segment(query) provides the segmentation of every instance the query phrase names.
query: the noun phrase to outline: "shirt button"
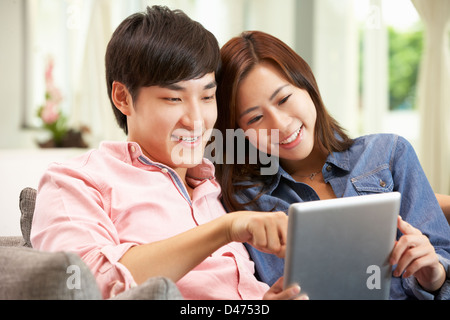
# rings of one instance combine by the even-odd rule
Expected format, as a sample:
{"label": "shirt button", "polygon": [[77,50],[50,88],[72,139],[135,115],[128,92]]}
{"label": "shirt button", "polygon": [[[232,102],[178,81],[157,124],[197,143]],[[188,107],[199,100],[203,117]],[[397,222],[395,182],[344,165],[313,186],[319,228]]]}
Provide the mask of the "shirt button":
{"label": "shirt button", "polygon": [[329,172],[332,170],[332,166],[330,165],[329,164],[326,168],[326,171]]}
{"label": "shirt button", "polygon": [[168,169],[164,168],[163,169],[162,167],[161,172],[166,173],[168,173]]}
{"label": "shirt button", "polygon": [[384,188],[385,186],[386,188],[386,182],[385,182],[382,180],[380,180],[380,186]]}
{"label": "shirt button", "polygon": [[136,147],[132,145],[130,148],[130,149],[132,153],[136,152]]}

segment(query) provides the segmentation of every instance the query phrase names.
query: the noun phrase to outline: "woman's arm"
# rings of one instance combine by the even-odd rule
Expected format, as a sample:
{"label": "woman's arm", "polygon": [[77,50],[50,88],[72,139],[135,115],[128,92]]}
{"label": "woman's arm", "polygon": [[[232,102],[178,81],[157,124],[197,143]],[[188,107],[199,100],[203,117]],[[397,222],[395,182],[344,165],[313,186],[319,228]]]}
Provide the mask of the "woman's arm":
{"label": "woman's arm", "polygon": [[445,216],[448,222],[450,223],[450,195],[436,194],[436,197],[442,210],[443,210]]}
{"label": "woman's arm", "polygon": [[235,212],[226,215],[173,237],[158,242],[136,246],[129,249],[122,257],[120,261],[131,273],[137,284],[141,283],[154,276],[165,276],[176,282],[216,250],[230,242],[247,242],[262,251],[268,252],[283,256],[285,248],[287,227],[287,216],[282,212],[272,214],[252,212]]}
{"label": "woman's arm", "polygon": [[[402,193],[401,214],[403,220],[416,229],[422,234],[413,235],[403,234],[403,230],[399,227],[400,238],[398,243],[404,243],[399,248],[407,248],[407,250],[399,250],[394,262],[403,261],[397,271],[400,273],[408,264],[414,269],[418,266],[423,266],[415,278],[424,287],[421,287],[414,282],[412,277],[402,278],[402,286],[409,289],[418,297],[430,299],[448,299],[450,282],[445,279],[440,291],[430,294],[425,291],[431,292],[436,283],[441,284],[443,270],[447,270],[450,262],[450,229],[434,193],[429,183],[412,146],[404,138],[397,138],[394,157],[391,161],[392,170],[395,183],[394,190]],[[431,262],[426,262],[417,257],[422,257],[423,253],[418,252],[419,248],[430,248],[430,244],[435,252],[425,253],[425,256],[433,258]],[[411,269],[406,275],[412,275]],[[405,259],[401,256],[406,253]]]}

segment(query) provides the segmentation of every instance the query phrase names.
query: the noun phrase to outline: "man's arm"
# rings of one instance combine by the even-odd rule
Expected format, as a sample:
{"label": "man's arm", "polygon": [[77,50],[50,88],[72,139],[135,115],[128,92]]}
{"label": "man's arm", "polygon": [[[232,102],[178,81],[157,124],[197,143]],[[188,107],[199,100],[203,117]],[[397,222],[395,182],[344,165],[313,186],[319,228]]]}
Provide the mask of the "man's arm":
{"label": "man's arm", "polygon": [[287,227],[287,217],[283,212],[273,213],[241,212],[235,212],[226,215],[165,240],[132,247],[123,255],[120,261],[132,274],[137,285],[154,276],[165,276],[176,282],[215,251],[229,242],[247,242],[260,250],[284,256]]}

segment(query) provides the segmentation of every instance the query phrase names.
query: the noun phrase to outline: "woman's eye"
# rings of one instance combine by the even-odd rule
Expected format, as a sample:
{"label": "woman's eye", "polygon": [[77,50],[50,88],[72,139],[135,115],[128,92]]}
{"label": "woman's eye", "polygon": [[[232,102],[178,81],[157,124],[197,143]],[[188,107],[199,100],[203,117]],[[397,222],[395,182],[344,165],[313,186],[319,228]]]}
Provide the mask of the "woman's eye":
{"label": "woman's eye", "polygon": [[249,120],[247,124],[248,125],[250,125],[257,122],[258,121],[262,118],[262,115],[261,115],[254,117]]}
{"label": "woman's eye", "polygon": [[288,100],[291,96],[293,94],[291,94],[287,96],[282,99],[278,104],[279,105],[281,105],[288,101]]}

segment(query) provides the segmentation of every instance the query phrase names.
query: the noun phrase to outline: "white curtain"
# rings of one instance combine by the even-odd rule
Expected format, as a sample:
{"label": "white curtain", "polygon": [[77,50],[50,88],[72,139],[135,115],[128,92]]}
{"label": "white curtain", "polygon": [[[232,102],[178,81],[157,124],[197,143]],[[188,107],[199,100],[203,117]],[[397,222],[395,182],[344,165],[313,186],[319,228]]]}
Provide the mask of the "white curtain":
{"label": "white curtain", "polygon": [[350,0],[341,1],[329,0],[314,0],[313,30],[309,31],[313,34],[313,62],[311,66],[316,77],[321,94],[328,111],[352,136],[358,135],[359,127],[358,119],[359,115],[358,102],[358,27],[354,11],[354,3]]}
{"label": "white curtain", "polygon": [[84,2],[83,11],[83,16],[87,18],[80,22],[80,38],[82,39],[78,44],[78,53],[74,58],[74,63],[77,69],[74,70],[75,84],[73,100],[71,112],[71,121],[75,124],[88,126],[91,131],[89,143],[91,147],[97,147],[98,143],[103,140],[124,140],[125,136],[116,123],[109,99],[107,93],[105,75],[105,64],[104,59],[106,48],[113,31],[112,21],[111,20],[112,14],[111,1],[107,0],[89,0]]}
{"label": "white curtain", "polygon": [[[384,132],[384,124],[388,116],[389,105],[388,88],[388,39],[386,26],[382,18],[382,0],[370,0],[367,17],[363,29],[363,40],[364,52],[363,56],[362,93],[362,101],[363,105],[361,134],[370,134]],[[386,131],[392,132],[392,127]]]}
{"label": "white curtain", "polygon": [[418,96],[418,102],[421,118],[421,144],[420,148],[421,162],[434,191],[439,193],[450,194],[450,63],[449,40],[450,6],[450,0],[412,0],[424,24],[425,32],[424,50],[419,77]]}

